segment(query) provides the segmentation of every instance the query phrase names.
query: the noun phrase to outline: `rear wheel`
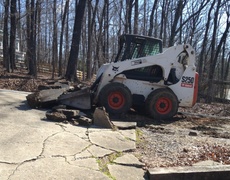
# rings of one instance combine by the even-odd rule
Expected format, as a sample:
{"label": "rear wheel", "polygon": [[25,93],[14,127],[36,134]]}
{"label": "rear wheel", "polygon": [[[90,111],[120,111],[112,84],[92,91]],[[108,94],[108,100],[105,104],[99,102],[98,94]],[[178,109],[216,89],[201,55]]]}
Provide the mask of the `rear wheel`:
{"label": "rear wheel", "polygon": [[103,106],[104,106],[107,111],[108,112],[114,114],[119,114],[126,113],[130,108],[132,104],[132,96],[130,90],[124,85],[120,83],[114,82],[115,83],[110,83],[103,87],[100,93],[99,98],[99,103]]}
{"label": "rear wheel", "polygon": [[145,105],[146,110],[149,115],[155,119],[166,119],[171,118],[177,113],[178,109],[178,100],[176,96],[171,90],[167,89],[158,89],[149,94],[149,95],[146,100]]}

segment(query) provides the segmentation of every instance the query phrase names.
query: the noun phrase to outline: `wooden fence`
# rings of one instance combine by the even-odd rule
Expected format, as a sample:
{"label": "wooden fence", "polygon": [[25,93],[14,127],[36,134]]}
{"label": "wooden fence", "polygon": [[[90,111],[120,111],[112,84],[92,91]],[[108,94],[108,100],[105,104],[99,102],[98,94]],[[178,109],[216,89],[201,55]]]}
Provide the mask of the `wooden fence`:
{"label": "wooden fence", "polygon": [[[44,73],[52,73],[52,69],[51,65],[41,65],[38,67],[38,71]],[[77,70],[76,74],[78,79],[78,80],[83,81],[86,79],[87,74],[85,73],[82,72],[84,71]],[[91,80],[95,80],[96,79],[96,75],[94,73]],[[56,75],[58,74],[57,69],[56,67],[55,73]]]}
{"label": "wooden fence", "polygon": [[[38,68],[38,72],[40,73],[44,73],[51,74],[52,72],[52,66],[48,64],[42,64],[44,65],[39,65]],[[87,74],[85,73],[82,72],[84,71],[77,70],[76,74],[78,79],[78,80],[83,81],[86,79]],[[16,63],[16,67],[21,69],[25,69],[27,68],[24,61],[18,60]],[[96,76],[94,73],[91,80],[94,81],[95,81],[96,77]],[[56,67],[55,75],[58,75],[57,69]],[[0,56],[0,63],[2,63],[2,59]]]}

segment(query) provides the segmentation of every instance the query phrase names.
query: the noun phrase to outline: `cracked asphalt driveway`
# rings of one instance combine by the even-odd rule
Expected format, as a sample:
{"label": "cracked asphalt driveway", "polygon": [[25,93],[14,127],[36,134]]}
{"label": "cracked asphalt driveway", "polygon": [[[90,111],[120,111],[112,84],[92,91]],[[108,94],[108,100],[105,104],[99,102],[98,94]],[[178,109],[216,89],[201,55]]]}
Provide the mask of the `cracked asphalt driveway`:
{"label": "cracked asphalt driveway", "polygon": [[[135,139],[135,129],[129,130],[123,130],[113,131],[109,129],[102,129],[94,127],[89,128],[46,121],[45,114],[47,110],[39,110],[28,108],[26,101],[26,97],[29,93],[16,91],[0,90],[0,180],[21,180],[60,179],[118,179],[144,179],[145,172],[141,169],[142,164],[133,155],[128,153],[136,148]],[[102,160],[106,159],[110,156],[113,156],[113,160],[103,164],[107,167],[101,168]]]}

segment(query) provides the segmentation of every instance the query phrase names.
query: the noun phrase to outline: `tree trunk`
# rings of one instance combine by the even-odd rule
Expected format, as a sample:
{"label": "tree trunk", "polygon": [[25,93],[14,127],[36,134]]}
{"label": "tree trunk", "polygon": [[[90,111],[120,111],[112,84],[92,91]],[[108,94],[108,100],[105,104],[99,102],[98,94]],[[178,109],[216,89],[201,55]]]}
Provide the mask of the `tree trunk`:
{"label": "tree trunk", "polygon": [[88,81],[91,77],[92,71],[91,73],[92,69],[92,38],[93,26],[92,26],[95,21],[96,20],[92,19],[92,12],[91,8],[92,4],[91,5],[91,0],[88,0],[88,43],[87,58],[86,63],[87,69],[87,73],[86,78]]}
{"label": "tree trunk", "polygon": [[53,67],[52,72],[52,79],[54,79],[56,66],[57,66],[58,52],[57,35],[57,16],[56,12],[57,0],[53,0],[53,35],[52,50],[52,63]]}
{"label": "tree trunk", "polygon": [[27,13],[28,13],[27,16],[29,16],[27,20],[28,20],[27,25],[30,25],[27,28],[27,32],[29,33],[28,37],[27,52],[28,53],[27,55],[29,66],[29,75],[31,75],[37,78],[37,73],[36,56],[36,41],[35,30],[36,26],[35,17],[35,0],[31,0],[30,6],[29,4],[29,0],[27,0],[27,8],[28,6]]}
{"label": "tree trunk", "polygon": [[92,40],[93,28],[95,24],[95,19],[98,6],[99,0],[96,0],[96,2],[95,7],[93,13],[93,17],[92,14],[91,9],[92,3],[91,5],[91,0],[88,0],[88,44],[87,59],[86,63],[87,69],[87,75],[86,79],[88,80],[91,79],[92,75]]}
{"label": "tree trunk", "polygon": [[16,16],[17,9],[16,8],[16,0],[11,0],[11,4],[10,8],[11,12],[11,21],[10,25],[11,23],[10,32],[10,45],[9,49],[10,61],[10,66],[12,73],[16,67],[15,62],[15,51],[16,35],[16,27],[17,23]]}
{"label": "tree trunk", "polygon": [[8,38],[9,35],[8,30],[8,26],[9,10],[9,0],[6,0],[4,6],[5,10],[4,17],[4,22],[3,37],[3,64],[5,68],[6,66],[7,72],[10,72],[9,59],[9,53]]}
{"label": "tree trunk", "polygon": [[142,34],[145,35],[146,35],[146,23],[147,25],[146,20],[146,16],[147,18],[146,12],[147,12],[146,8],[147,4],[147,0],[144,0],[143,4],[144,3],[143,7],[144,5],[144,10],[143,17],[144,21],[143,19],[143,30]]}
{"label": "tree trunk", "polygon": [[[208,13],[208,17],[207,19],[205,31],[203,40],[202,47],[200,54],[200,57],[198,63],[198,72],[200,75],[203,75],[203,71],[204,59],[204,55],[207,47],[208,41],[208,34],[210,26],[211,18],[212,18],[211,13],[215,4],[215,1],[217,0],[213,0],[213,1],[210,8]],[[202,76],[199,79],[199,87],[202,87],[203,83],[203,79]]]}
{"label": "tree trunk", "polygon": [[18,13],[17,20],[18,18],[17,23],[17,29],[19,41],[19,50],[22,51],[23,51],[24,47],[22,42],[23,40],[21,21],[20,18],[21,20],[21,0],[18,0]]}
{"label": "tree trunk", "polygon": [[117,34],[118,36],[122,34],[122,10],[123,4],[123,0],[120,0],[119,3],[120,7],[119,12],[119,26]]}
{"label": "tree trunk", "polygon": [[66,0],[65,6],[62,19],[60,37],[59,52],[59,68],[58,75],[59,77],[62,76],[62,66],[63,68],[62,63],[63,65],[62,58],[62,53],[63,41],[63,37],[65,26],[66,18],[69,6],[69,0]]}
{"label": "tree trunk", "polygon": [[228,56],[226,68],[224,74],[224,80],[228,80],[227,79],[229,75],[230,61],[230,53],[229,51]]}
{"label": "tree trunk", "polygon": [[167,21],[169,10],[170,1],[168,0],[164,0],[162,5],[161,20],[160,35],[160,39],[162,39],[163,43],[163,47],[166,47],[166,42],[168,38],[167,37]]}
{"label": "tree trunk", "polygon": [[[105,39],[104,44],[104,53],[105,61],[108,62],[109,60],[109,0],[105,0],[105,4],[106,8],[105,7],[106,12],[105,13],[104,28],[105,33],[104,34]],[[131,27],[131,24],[130,25]]]}
{"label": "tree trunk", "polygon": [[132,12],[132,5],[134,0],[126,0],[126,8],[125,23],[126,21],[125,26],[125,33],[127,33],[131,34],[132,32],[131,20]]}
{"label": "tree trunk", "polygon": [[[225,63],[225,52],[226,44],[226,40],[225,38],[223,45],[222,51],[221,64],[220,71],[220,75],[218,79],[219,80],[223,80],[224,82],[225,78],[224,80],[224,75],[225,69],[224,71]],[[220,94],[220,98],[223,98],[221,99],[225,98],[225,92],[224,94],[226,86],[223,82],[221,85],[220,83],[219,90]]]}
{"label": "tree trunk", "polygon": [[215,14],[214,21],[214,28],[213,32],[211,53],[210,66],[208,82],[208,93],[209,97],[206,101],[207,103],[211,103],[213,98],[213,92],[214,94],[213,87],[213,80],[215,72],[217,62],[219,54],[221,50],[222,45],[227,37],[228,37],[228,34],[230,26],[230,22],[229,18],[230,16],[228,16],[226,24],[226,28],[217,47],[217,49],[215,48],[216,40],[216,33],[218,25],[217,23],[218,21],[219,10],[221,2],[221,0],[218,0],[217,7]]}
{"label": "tree trunk", "polygon": [[138,0],[135,0],[135,4],[134,17],[134,34],[138,34],[138,28],[139,14],[139,5]]}
{"label": "tree trunk", "polygon": [[67,63],[69,56],[69,46],[70,48],[69,43],[69,8],[68,6],[67,13],[66,21],[65,36],[65,45],[66,43],[65,47],[65,51],[64,66],[64,71],[66,71],[67,67],[66,69],[67,65]]}
{"label": "tree trunk", "polygon": [[66,72],[65,78],[70,81],[74,81],[77,80],[76,73],[77,65],[78,61],[78,57],[80,41],[82,26],[83,19],[86,3],[86,1],[84,0],[79,0],[79,2],[78,4],[78,0],[76,0],[75,3],[75,17],[73,33],[72,42],[71,46],[70,55]]}
{"label": "tree trunk", "polygon": [[98,25],[99,27],[98,36],[96,44],[96,52],[94,64],[94,70],[98,69],[97,68],[96,65],[100,66],[99,67],[103,64],[104,60],[104,58],[102,54],[102,44],[103,46],[102,39],[103,23],[104,18],[103,18],[105,15],[106,9],[106,5],[104,4],[101,14],[101,15],[98,21],[99,21],[99,25]]}
{"label": "tree trunk", "polygon": [[153,23],[154,13],[156,9],[158,2],[158,0],[155,0],[153,5],[150,17],[150,25],[149,29],[148,36],[152,36],[153,32]]}
{"label": "tree trunk", "polygon": [[169,47],[172,46],[173,46],[176,34],[177,27],[180,17],[181,19],[183,9],[185,5],[186,1],[184,2],[183,0],[179,0],[179,1],[177,5],[175,14],[171,30],[169,41]]}
{"label": "tree trunk", "polygon": [[36,20],[35,21],[37,22],[37,26],[36,33],[35,32],[37,39],[37,44],[35,52],[36,52],[37,61],[36,63],[39,68],[40,60],[40,55],[42,51],[41,44],[41,10],[42,12],[41,7],[41,0],[37,0],[36,5],[36,18],[35,18]]}

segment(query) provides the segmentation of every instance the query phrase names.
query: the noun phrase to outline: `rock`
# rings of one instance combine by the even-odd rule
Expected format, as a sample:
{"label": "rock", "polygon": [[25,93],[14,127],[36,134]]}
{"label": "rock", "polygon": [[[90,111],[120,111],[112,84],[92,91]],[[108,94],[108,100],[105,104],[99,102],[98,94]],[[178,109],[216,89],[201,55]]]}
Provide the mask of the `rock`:
{"label": "rock", "polygon": [[46,115],[47,119],[57,122],[62,122],[67,120],[67,118],[63,113],[57,112],[47,112]]}
{"label": "rock", "polygon": [[56,109],[56,111],[62,113],[67,116],[67,118],[77,117],[81,116],[79,115],[80,111],[79,110],[65,109]]}
{"label": "rock", "polygon": [[109,129],[104,129],[104,130],[100,128],[91,128],[89,131],[89,139],[91,143],[99,147],[117,152],[132,151],[136,149],[136,142],[125,137],[119,132],[121,131],[112,131]]}
{"label": "rock", "polygon": [[140,162],[139,161],[136,157],[131,154],[128,154],[117,158],[113,163],[114,164],[109,164],[108,167],[109,171],[113,177],[118,180],[129,179],[145,179],[144,177],[145,173],[143,169],[141,168],[144,164]]}
{"label": "rock", "polygon": [[37,94],[35,93],[31,94],[30,94],[26,96],[27,101],[28,105],[32,108],[36,108],[40,107],[40,104],[37,98]]}
{"label": "rock", "polygon": [[39,91],[29,95],[26,98],[28,103],[31,108],[38,108],[42,107],[44,108],[51,107],[57,104],[58,97],[65,92],[66,92],[66,88],[63,88],[59,89],[48,89]]}
{"label": "rock", "polygon": [[79,124],[79,125],[88,126],[92,125],[92,119],[82,116],[79,118],[77,118],[77,120]]}
{"label": "rock", "polygon": [[117,121],[112,121],[113,124],[119,129],[132,129],[136,128],[137,123],[135,122],[131,122]]}
{"label": "rock", "polygon": [[56,111],[57,113],[57,109],[66,109],[66,105],[60,105],[62,104],[52,107],[52,111]]}
{"label": "rock", "polygon": [[99,126],[105,128],[109,128],[114,129],[114,126],[110,120],[108,114],[106,112],[104,107],[99,107],[101,108],[96,108],[96,109],[93,115],[94,125]]}
{"label": "rock", "polygon": [[197,132],[191,131],[189,132],[189,136],[197,136],[199,134],[195,133]]}

